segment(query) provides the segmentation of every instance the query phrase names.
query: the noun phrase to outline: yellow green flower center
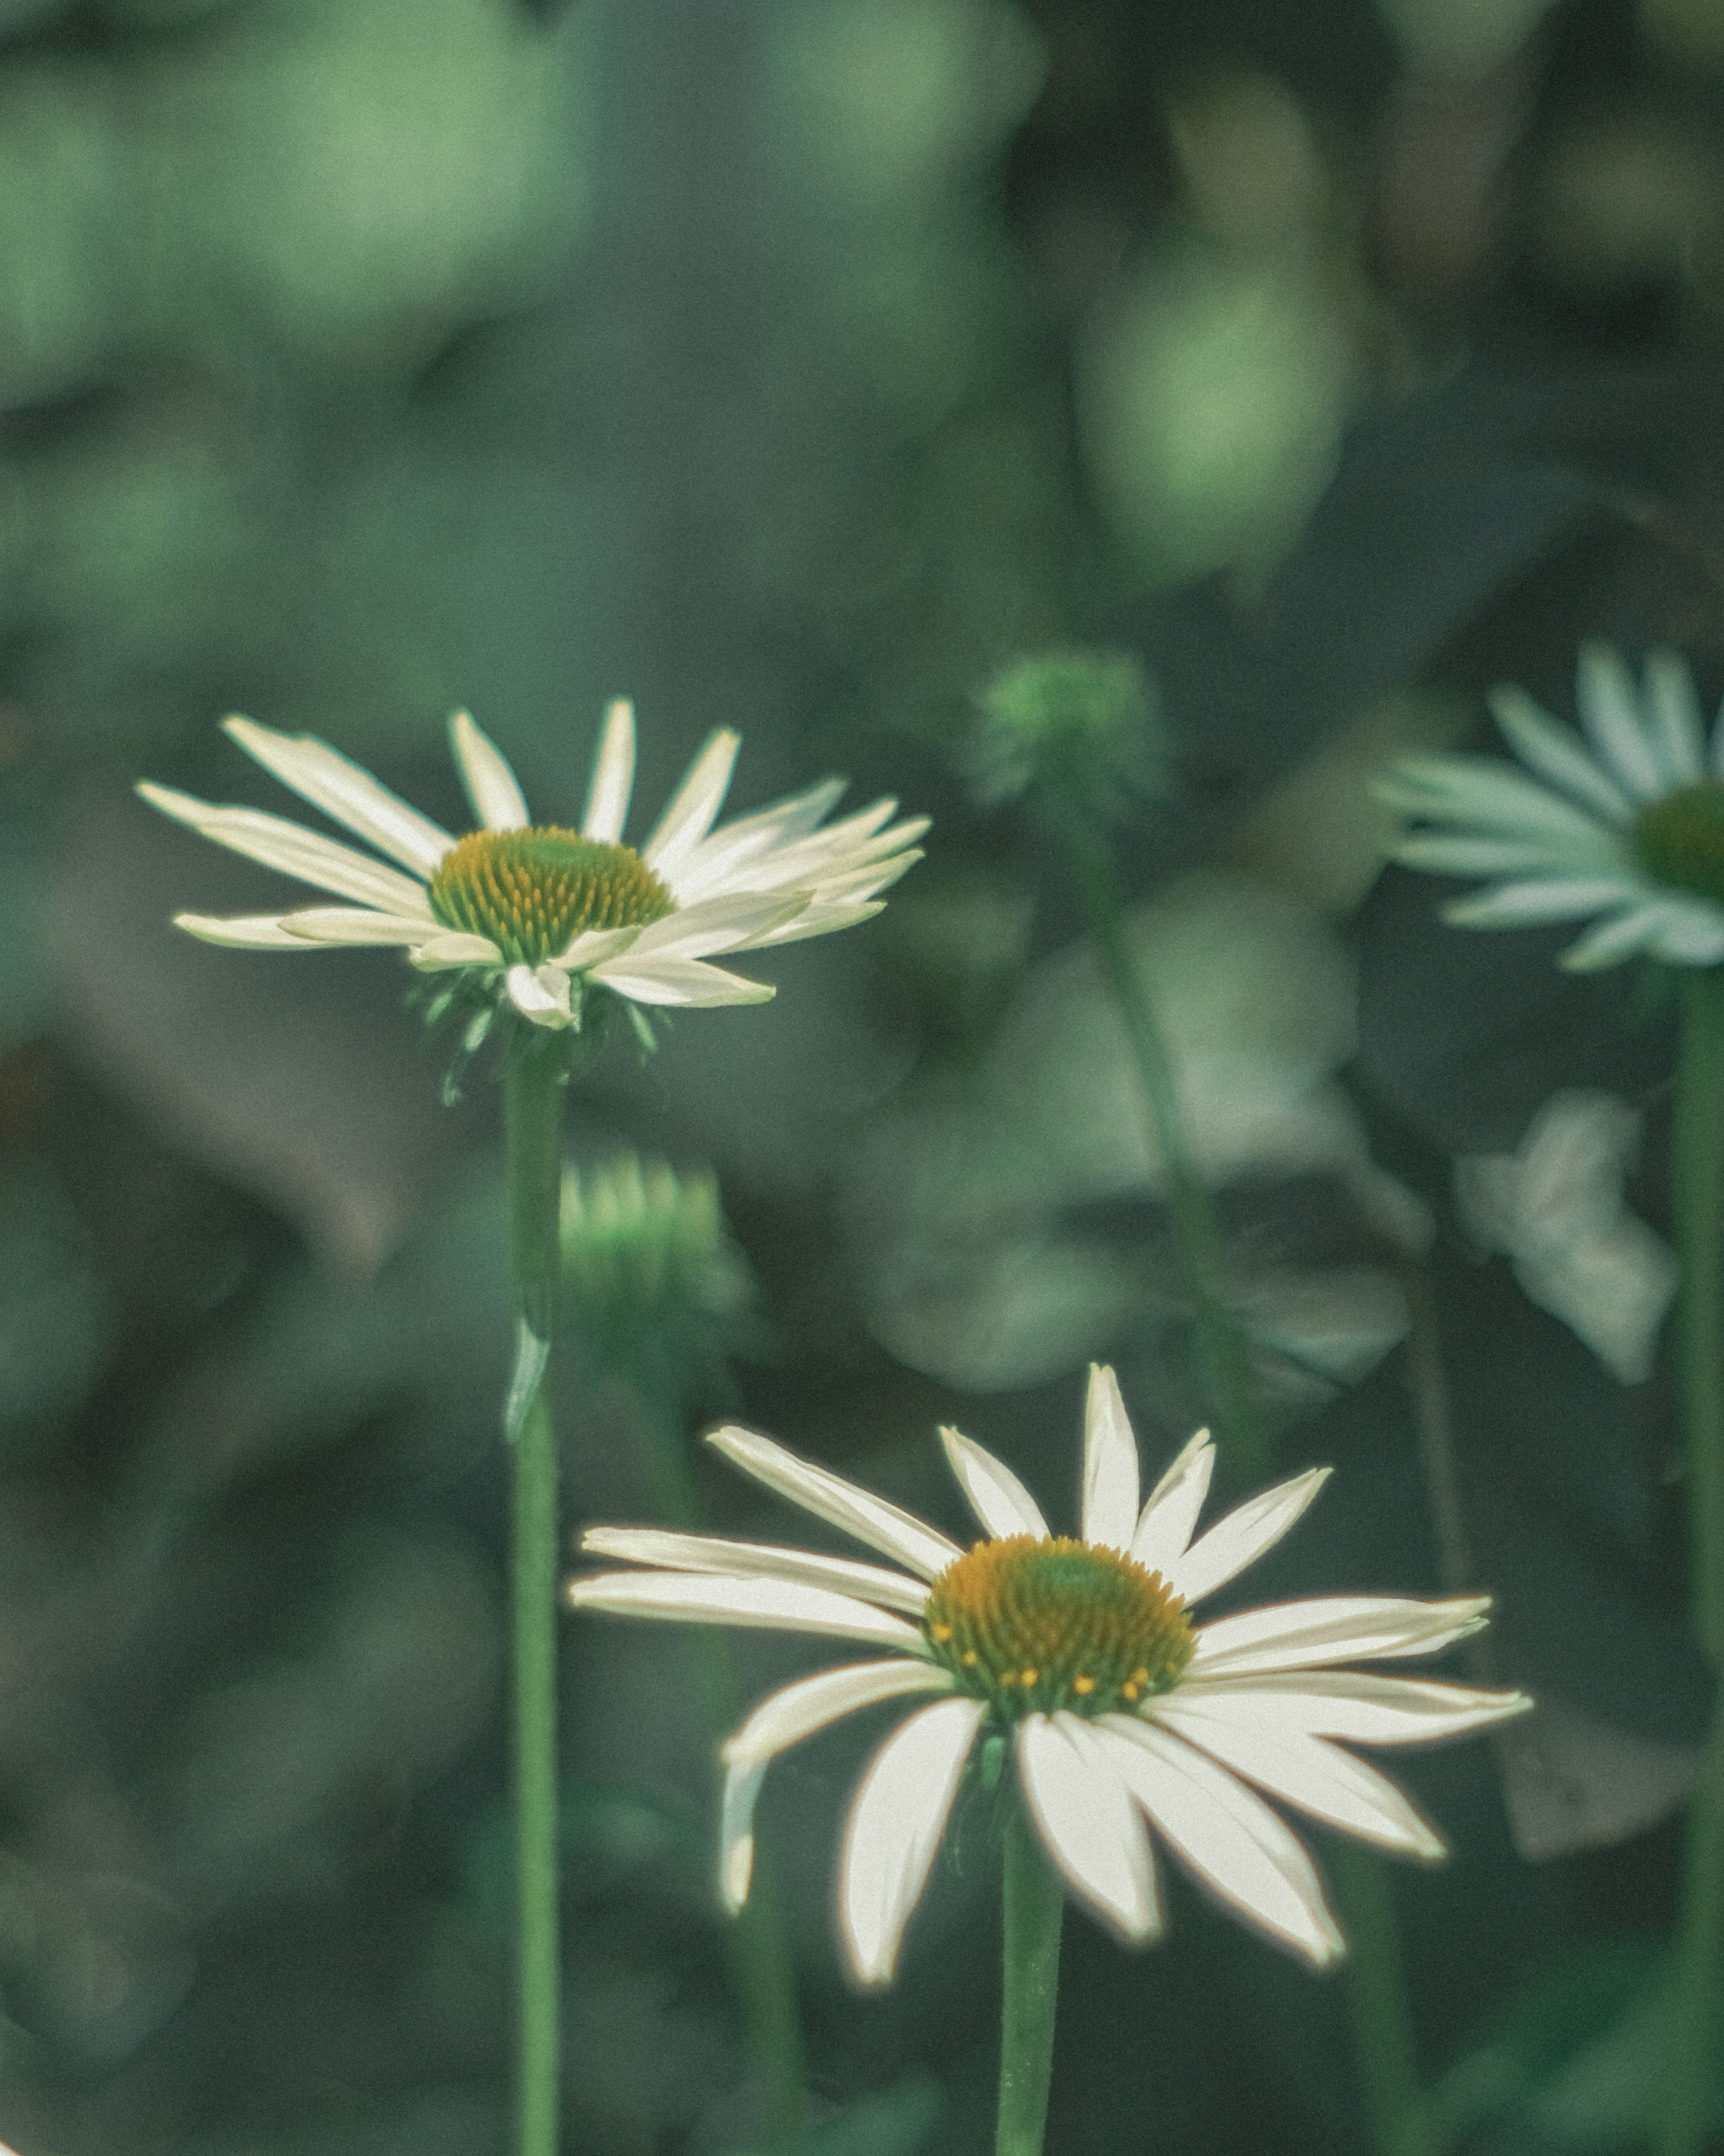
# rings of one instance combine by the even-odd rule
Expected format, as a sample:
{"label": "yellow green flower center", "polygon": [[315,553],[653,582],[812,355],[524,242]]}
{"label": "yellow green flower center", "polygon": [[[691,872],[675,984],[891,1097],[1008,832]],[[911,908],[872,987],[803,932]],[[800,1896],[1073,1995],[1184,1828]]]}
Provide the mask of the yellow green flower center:
{"label": "yellow green flower center", "polygon": [[921,1623],[926,1638],[966,1691],[988,1702],[1005,1721],[1065,1708],[1088,1716],[1127,1710],[1178,1682],[1190,1659],[1194,1642],[1183,1601],[1160,1576],[1120,1552],[1068,1538],[1019,1535],[979,1543],[949,1564],[931,1587]]}
{"label": "yellow green flower center", "polygon": [[593,839],[555,826],[512,831],[472,833],[464,837],[444,855],[430,879],[427,894],[433,914],[450,928],[488,937],[509,963],[536,965],[559,956],[582,932],[644,927],[675,910],[671,893],[629,846]]}
{"label": "yellow green flower center", "polygon": [[1629,828],[1629,840],[1638,863],[1649,875],[1661,884],[1724,903],[1724,782],[1707,780],[1686,786],[1643,808]]}

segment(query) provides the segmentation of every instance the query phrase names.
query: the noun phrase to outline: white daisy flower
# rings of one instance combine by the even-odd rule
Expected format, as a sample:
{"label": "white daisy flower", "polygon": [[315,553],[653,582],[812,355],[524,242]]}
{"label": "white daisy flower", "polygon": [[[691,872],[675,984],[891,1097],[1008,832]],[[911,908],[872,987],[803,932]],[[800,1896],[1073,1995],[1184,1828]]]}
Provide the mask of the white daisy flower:
{"label": "white daisy flower", "polygon": [[875,1753],[851,1803],[839,1877],[840,1925],[854,1975],[865,1984],[890,1980],[967,1764],[981,1738],[1008,1743],[1027,1815],[1070,1891],[1129,1942],[1155,1937],[1162,1922],[1150,1827],[1202,1882],[1249,1924],[1321,1967],[1345,1950],[1315,1867],[1298,1839],[1249,1784],[1354,1836],[1426,1860],[1443,1855],[1443,1844],[1398,1789],[1334,1740],[1392,1744],[1458,1736],[1526,1709],[1525,1695],[1354,1671],[1344,1664],[1433,1654],[1483,1625],[1488,1597],[1424,1600],[1349,1594],[1271,1605],[1194,1625],[1188,1612],[1280,1539],[1316,1495],[1329,1471],[1314,1470],[1247,1502],[1193,1541],[1215,1456],[1206,1431],[1192,1439],[1141,1507],[1137,1448],[1112,1370],[1092,1366],[1086,1416],[1080,1540],[1056,1536],[1011,1470],[952,1428],[941,1432],[948,1462],[987,1536],[965,1550],[900,1508],[747,1430],[720,1429],[708,1441],[741,1470],[889,1558],[900,1568],[712,1537],[604,1526],[586,1532],[583,1549],[652,1568],[577,1578],[566,1590],[573,1606],[636,1616],[814,1632],[886,1650],[794,1681],[767,1697],[723,1745],[721,1892],[734,1910],[748,1892],[755,1800],[767,1765],[782,1750],[855,1710],[888,1700],[927,1697]]}
{"label": "white daisy flower", "polygon": [[1498,725],[1532,778],[1495,758],[1444,755],[1402,758],[1378,788],[1379,798],[1429,826],[1403,839],[1393,852],[1401,863],[1434,872],[1493,878],[1480,891],[1444,908],[1444,920],[1467,927],[1511,927],[1595,917],[1597,922],[1562,955],[1569,969],[1600,969],[1641,952],[1673,965],[1708,967],[1724,960],[1724,713],[1707,742],[1691,675],[1679,655],[1660,651],[1647,658],[1641,689],[1614,649],[1594,644],[1580,651],[1576,700],[1586,738],[1547,714],[1521,689],[1501,685],[1489,700]]}
{"label": "white daisy flower", "polygon": [[241,947],[300,951],[324,945],[400,945],[422,971],[474,968],[489,992],[535,1025],[556,1030],[580,1024],[582,984],[593,983],[635,1004],[706,1006],[767,1000],[774,989],[707,963],[712,957],[810,937],[848,927],[881,910],[876,896],[914,863],[926,819],[891,824],[896,803],[886,798],[834,825],[821,824],[844,788],[835,779],[715,830],[740,742],[728,729],[711,735],[639,851],[622,841],[636,760],[633,706],[620,699],[608,707],[580,829],[534,824],[509,763],[465,712],[450,721],[452,748],[480,828],[459,839],[410,807],[359,767],[314,737],[288,737],[239,716],[225,721],[225,732],[269,772],[376,850],[364,853],[273,814],[210,803],[147,782],[137,789],[155,807],[218,843],[350,902],[273,914],[220,918],[181,913],[177,925],[210,942]]}

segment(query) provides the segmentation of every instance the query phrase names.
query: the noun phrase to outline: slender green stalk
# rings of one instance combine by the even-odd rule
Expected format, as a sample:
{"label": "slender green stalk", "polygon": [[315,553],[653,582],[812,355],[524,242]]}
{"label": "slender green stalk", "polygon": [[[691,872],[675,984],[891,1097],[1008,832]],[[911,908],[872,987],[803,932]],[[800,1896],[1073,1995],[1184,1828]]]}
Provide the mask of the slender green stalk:
{"label": "slender green stalk", "polygon": [[1044,1856],[1021,1800],[1014,1793],[1008,1811],[1003,1852],[1003,1971],[1001,2057],[995,2156],[1041,2156],[1051,2080],[1064,1896],[1060,1882]]}
{"label": "slender green stalk", "polygon": [[507,1412],[513,1455],[513,1755],[516,1819],[519,2156],[557,2156],[560,2107],[560,1975],[557,1792],[557,1590],[559,1546],[555,1439],[546,1393],[546,1373],[553,1333],[560,1258],[558,1235],[565,1074],[561,1060],[536,1045],[510,1065],[505,1078],[505,1134],[519,1324],[517,1363]]}
{"label": "slender green stalk", "polygon": [[1331,1871],[1352,1951],[1347,1968],[1347,1993],[1365,2102],[1374,2143],[1387,2156],[1438,2156],[1439,2145],[1420,2093],[1391,1876],[1381,1857],[1355,1842],[1342,1840],[1332,1851]]}
{"label": "slender green stalk", "polygon": [[[1714,1672],[1724,1672],[1724,968],[1685,971],[1672,1161],[1672,1204],[1681,1274],[1678,1307],[1678,1354],[1691,1550],[1691,1593],[1696,1634]],[[1724,1964],[1724,1698],[1720,1698],[1701,1763],[1686,1822],[1682,1904],[1675,1950],[1671,2066],[1656,2146],[1660,2156],[1697,2156],[1704,2143],[1715,2077]]]}
{"label": "slender green stalk", "polygon": [[1060,829],[1107,981],[1124,1020],[1143,1092],[1152,1139],[1167,1176],[1169,1213],[1179,1266],[1193,1305],[1202,1392],[1224,1450],[1242,1476],[1261,1474],[1269,1466],[1267,1432],[1256,1394],[1249,1350],[1229,1306],[1224,1246],[1214,1209],[1187,1144],[1172,1062],[1125,932],[1123,901],[1116,875],[1100,843],[1074,814],[1059,819]]}
{"label": "slender green stalk", "polygon": [[[806,2122],[805,2064],[794,1968],[776,1882],[766,1853],[757,1847],[747,1900],[731,1929],[733,1969],[750,2048],[764,2091],[766,2132],[769,2146],[791,2138]],[[654,1509],[667,1524],[685,1532],[704,1532],[706,1522],[680,1418],[664,1399],[639,1384],[627,1386],[633,1422]],[[687,1642],[708,1726],[716,1743],[736,1727],[742,1714],[743,1692],[731,1643],[721,1632],[702,1627]]]}

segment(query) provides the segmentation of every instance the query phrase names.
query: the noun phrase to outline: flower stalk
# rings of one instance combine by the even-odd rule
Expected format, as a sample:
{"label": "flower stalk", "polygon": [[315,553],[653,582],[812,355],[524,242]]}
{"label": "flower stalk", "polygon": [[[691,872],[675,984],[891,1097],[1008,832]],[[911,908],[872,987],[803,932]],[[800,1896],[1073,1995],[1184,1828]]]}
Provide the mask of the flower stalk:
{"label": "flower stalk", "polygon": [[557,1658],[558,1525],[557,1452],[546,1388],[557,1300],[562,1133],[567,1065],[551,1043],[531,1043],[510,1063],[504,1078],[505,1136],[517,1312],[517,1358],[505,1416],[513,1466],[512,1630],[514,1721],[512,1736],[516,1864],[517,2108],[520,2156],[557,2156],[560,2109],[560,1956],[557,1825]]}
{"label": "flower stalk", "polygon": [[[1678,1305],[1678,1361],[1688,1491],[1694,1620],[1701,1646],[1716,1674],[1724,1674],[1724,966],[1685,970],[1673,1147],[1672,1205],[1681,1275]],[[1681,1908],[1675,1952],[1672,2058],[1657,2156],[1697,2156],[1706,2138],[1724,1966],[1724,1697],[1718,1699],[1687,1819]]]}
{"label": "flower stalk", "polygon": [[1057,2000],[1059,1960],[1065,1898],[1059,1875],[1044,1859],[1019,1794],[1015,1792],[1007,1809],[1003,1847],[1003,1968],[1001,2057],[995,2156],[1041,2156],[1050,2088]]}

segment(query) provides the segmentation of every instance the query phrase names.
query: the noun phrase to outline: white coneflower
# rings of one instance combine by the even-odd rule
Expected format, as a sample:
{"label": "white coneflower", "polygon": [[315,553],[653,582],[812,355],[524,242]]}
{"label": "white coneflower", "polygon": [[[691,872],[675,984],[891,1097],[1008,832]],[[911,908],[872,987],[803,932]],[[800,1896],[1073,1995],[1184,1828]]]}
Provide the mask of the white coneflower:
{"label": "white coneflower", "polygon": [[854,1711],[886,1700],[931,1695],[887,1738],[865,1772],[850,1808],[839,1881],[841,1928],[855,1976],[872,1984],[892,1976],[906,1923],[922,1891],[967,1760],[988,1734],[1008,1741],[1024,1802],[1049,1857],[1070,1890],[1128,1941],[1150,1938],[1162,1923],[1149,1828],[1240,1917],[1319,1966],[1345,1950],[1316,1870],[1298,1839],[1248,1784],[1365,1840],[1421,1858],[1441,1855],[1439,1838],[1394,1786],[1334,1740],[1393,1744],[1455,1736],[1526,1709],[1525,1696],[1351,1671],[1342,1665],[1434,1653],[1483,1624],[1488,1597],[1424,1600],[1351,1594],[1285,1603],[1195,1625],[1188,1610],[1280,1541],[1318,1491],[1329,1471],[1311,1471],[1242,1505],[1193,1542],[1214,1456],[1206,1432],[1192,1439],[1140,1508],[1137,1451],[1112,1371],[1092,1368],[1086,1417],[1080,1540],[1055,1536],[1012,1471],[954,1429],[942,1433],[947,1459],[987,1537],[966,1550],[896,1507],[750,1431],[724,1428],[709,1440],[737,1466],[905,1568],[715,1537],[606,1526],[587,1532],[584,1549],[654,1568],[577,1578],[567,1590],[573,1606],[639,1616],[807,1631],[871,1644],[886,1655],[802,1678],[770,1696],[726,1743],[721,1885],[733,1908],[748,1891],[754,1804],[767,1766],[782,1750]]}
{"label": "white coneflower", "polygon": [[224,722],[228,735],[277,778],[377,850],[367,854],[267,813],[211,804],[151,783],[137,789],[151,804],[218,843],[353,903],[231,918],[179,914],[177,925],[211,942],[286,951],[332,945],[400,945],[421,970],[470,969],[482,991],[541,1028],[578,1026],[587,983],[635,1004],[703,1006],[766,1000],[773,988],[708,963],[711,957],[832,932],[880,911],[877,896],[919,857],[914,845],[927,821],[891,822],[896,803],[885,799],[836,824],[822,826],[843,785],[830,779],[782,803],[715,829],[740,742],[732,731],[713,733],[639,852],[621,839],[633,786],[635,747],[633,707],[619,700],[608,711],[580,829],[534,824],[509,763],[465,712],[451,719],[453,752],[480,828],[458,839],[410,807],[359,767],[314,737],[288,737],[239,716]]}
{"label": "white coneflower", "polygon": [[1708,745],[1691,674],[1679,655],[1659,651],[1648,657],[1640,690],[1616,651],[1598,644],[1580,651],[1576,699],[1586,738],[1545,713],[1522,690],[1502,685],[1490,698],[1499,727],[1532,777],[1495,758],[1446,754],[1402,758],[1378,789],[1381,798],[1427,826],[1408,835],[1393,850],[1401,863],[1438,873],[1492,878],[1481,891],[1444,907],[1444,919],[1457,926],[1498,928],[1595,918],[1596,923],[1562,955],[1570,969],[1599,969],[1641,952],[1675,966],[1709,967],[1724,961],[1724,722],[1715,726]]}

